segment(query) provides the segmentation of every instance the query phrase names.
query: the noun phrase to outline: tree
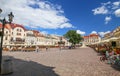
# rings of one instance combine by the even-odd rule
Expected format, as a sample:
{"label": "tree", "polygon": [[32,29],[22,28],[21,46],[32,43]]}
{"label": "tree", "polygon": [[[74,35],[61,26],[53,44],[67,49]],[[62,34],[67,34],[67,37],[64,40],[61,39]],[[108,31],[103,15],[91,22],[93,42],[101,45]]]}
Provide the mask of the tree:
{"label": "tree", "polygon": [[71,42],[73,46],[74,44],[74,46],[79,43],[82,39],[81,35],[79,34],[74,30],[70,30],[63,36],[68,39],[70,43]]}

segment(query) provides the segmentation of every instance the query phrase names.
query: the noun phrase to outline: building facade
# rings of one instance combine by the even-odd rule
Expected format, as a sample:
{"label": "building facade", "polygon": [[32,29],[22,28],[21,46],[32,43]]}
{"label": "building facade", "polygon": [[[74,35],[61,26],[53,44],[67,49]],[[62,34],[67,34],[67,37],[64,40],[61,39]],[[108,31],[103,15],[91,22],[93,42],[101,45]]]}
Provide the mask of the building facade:
{"label": "building facade", "polygon": [[[4,47],[19,46],[44,46],[42,45],[47,46],[58,46],[58,42],[60,41],[60,37],[62,36],[52,35],[50,35],[46,34],[48,35],[43,34],[36,30],[28,30],[24,27],[23,26],[23,25],[16,24],[12,23],[13,24],[6,24],[5,27],[4,31],[3,44]],[[62,40],[65,42],[65,46],[68,46],[70,43],[66,40],[68,39],[63,38]],[[0,24],[0,31],[1,33],[2,25],[2,24]]]}
{"label": "building facade", "polygon": [[21,46],[25,44],[26,30],[22,25],[16,24],[11,24],[10,27],[11,25],[11,29],[10,36],[11,34],[10,44],[12,45],[16,45],[14,46],[20,45]]}
{"label": "building facade", "polygon": [[90,45],[101,41],[101,37],[97,34],[91,34],[87,36],[82,37],[84,38],[83,44],[84,43],[86,45]]}
{"label": "building facade", "polygon": [[114,29],[114,30],[109,33],[105,34],[103,38],[102,37],[102,41],[108,40],[107,43],[108,41],[109,45],[114,46],[120,48],[120,26],[118,26],[118,27]]}

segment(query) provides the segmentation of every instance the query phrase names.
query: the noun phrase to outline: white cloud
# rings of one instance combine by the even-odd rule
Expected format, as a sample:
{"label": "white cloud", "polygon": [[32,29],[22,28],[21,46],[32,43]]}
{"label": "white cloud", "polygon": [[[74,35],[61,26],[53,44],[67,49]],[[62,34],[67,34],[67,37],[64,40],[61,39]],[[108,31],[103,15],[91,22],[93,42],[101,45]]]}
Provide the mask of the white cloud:
{"label": "white cloud", "polygon": [[109,31],[105,31],[107,32],[97,32],[99,33],[102,38],[105,34],[110,33],[110,31]]}
{"label": "white cloud", "polygon": [[113,5],[118,6],[120,5],[120,1],[116,1],[118,2],[113,2]]}
{"label": "white cloud", "polygon": [[115,1],[117,2],[113,2],[112,7],[112,9],[118,9],[120,5],[120,1]]}
{"label": "white cloud", "polygon": [[[92,10],[94,15],[100,14],[105,16],[107,15],[107,17],[105,17],[105,24],[109,24],[107,23],[112,20],[112,16],[115,15],[116,17],[120,17],[120,0],[116,1],[109,1],[105,3],[101,3],[101,6],[98,7]],[[105,14],[106,15],[104,15],[104,14]]]}
{"label": "white cloud", "polygon": [[96,31],[92,31],[91,34],[97,34],[97,32]]}
{"label": "white cloud", "polygon": [[94,13],[94,15],[101,14],[107,14],[108,13],[108,9],[104,6],[103,6],[96,8],[92,10]]}
{"label": "white cloud", "polygon": [[94,15],[101,14],[107,14],[111,15],[116,11],[118,10],[115,10],[120,8],[120,0],[117,1],[112,2],[110,1],[109,1],[105,3],[101,3],[101,6],[96,8],[92,10]]}
{"label": "white cloud", "polygon": [[73,28],[75,27],[71,25],[73,24],[68,23],[65,23],[61,24],[59,28],[64,28],[64,27],[68,28],[72,27]]}
{"label": "white cloud", "polygon": [[4,0],[0,0],[0,6],[3,10],[2,16],[7,16],[7,15],[11,10],[14,14],[14,22],[20,24],[22,24],[26,26],[38,28],[56,29],[59,28],[70,28],[74,26],[70,23],[69,24],[69,19],[67,18],[63,15],[64,13],[64,12],[61,7],[60,5],[55,5],[47,1],[31,0],[10,0],[6,1]]}
{"label": "white cloud", "polygon": [[104,6],[111,4],[111,1],[109,1],[105,3],[100,3]]}
{"label": "white cloud", "polygon": [[106,16],[105,19],[105,24],[108,24],[109,20],[110,22],[112,18],[111,17],[111,16]]}
{"label": "white cloud", "polygon": [[77,33],[83,35],[85,35],[85,32],[80,30],[76,30]]}
{"label": "white cloud", "polygon": [[114,13],[116,17],[120,17],[120,9],[117,9]]}

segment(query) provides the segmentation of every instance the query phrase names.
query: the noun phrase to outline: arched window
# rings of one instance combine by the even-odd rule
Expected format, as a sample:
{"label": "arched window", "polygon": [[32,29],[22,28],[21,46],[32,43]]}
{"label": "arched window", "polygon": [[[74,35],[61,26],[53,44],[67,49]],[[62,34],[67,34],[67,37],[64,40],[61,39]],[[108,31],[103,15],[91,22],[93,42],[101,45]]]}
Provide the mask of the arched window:
{"label": "arched window", "polygon": [[9,38],[5,37],[5,41],[6,40]]}
{"label": "arched window", "polygon": [[6,34],[8,34],[8,31],[6,31]]}
{"label": "arched window", "polygon": [[16,30],[19,31],[19,29]]}

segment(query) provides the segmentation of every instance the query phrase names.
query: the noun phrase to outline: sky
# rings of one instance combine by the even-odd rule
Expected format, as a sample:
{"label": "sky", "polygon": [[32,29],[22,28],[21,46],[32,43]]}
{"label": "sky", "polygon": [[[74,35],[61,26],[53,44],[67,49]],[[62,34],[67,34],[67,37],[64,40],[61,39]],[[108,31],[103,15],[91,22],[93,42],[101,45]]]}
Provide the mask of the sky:
{"label": "sky", "polygon": [[72,30],[76,30],[77,32],[78,33],[84,36],[92,33],[96,33],[102,35],[100,36],[105,36],[103,35],[112,31],[120,25],[120,0],[0,0],[0,8],[4,11],[1,13],[1,17],[5,17],[7,20],[7,14],[12,11],[14,15],[14,18],[13,23],[21,24],[27,28],[28,29],[33,30],[37,30],[43,33],[50,34],[64,35],[67,31]]}

